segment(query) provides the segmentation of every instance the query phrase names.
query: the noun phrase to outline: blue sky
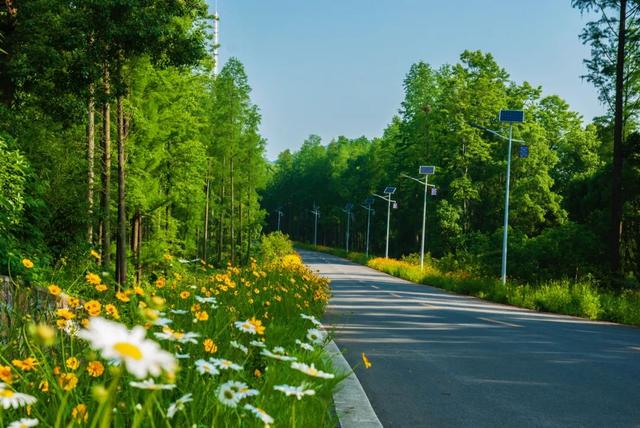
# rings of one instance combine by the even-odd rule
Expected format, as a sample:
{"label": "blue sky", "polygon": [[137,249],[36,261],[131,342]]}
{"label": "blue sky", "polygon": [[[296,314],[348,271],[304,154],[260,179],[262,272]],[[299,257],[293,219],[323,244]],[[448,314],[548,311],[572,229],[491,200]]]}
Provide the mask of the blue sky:
{"label": "blue sky", "polygon": [[307,0],[219,0],[218,9],[221,16],[221,63],[233,56],[238,57],[245,65],[253,91],[252,99],[260,108],[262,115],[261,133],[268,139],[267,157],[274,160],[283,149],[299,147],[309,134],[319,134],[326,143],[338,135],[378,137],[397,111],[403,98],[402,81],[412,63],[422,60],[434,66],[455,62],[462,51],[467,49],[489,51],[516,82],[526,81],[543,87],[544,93],[560,95],[588,121],[604,111],[591,84],[579,78],[585,71],[582,60],[590,53],[577,38],[586,20],[570,6],[570,0]]}

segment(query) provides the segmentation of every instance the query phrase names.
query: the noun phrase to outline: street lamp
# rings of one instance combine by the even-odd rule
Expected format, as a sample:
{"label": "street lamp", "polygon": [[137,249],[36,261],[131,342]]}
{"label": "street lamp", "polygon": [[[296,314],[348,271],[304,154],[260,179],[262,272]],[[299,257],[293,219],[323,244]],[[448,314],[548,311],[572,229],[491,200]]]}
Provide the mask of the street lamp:
{"label": "street lamp", "polygon": [[281,218],[284,214],[280,207],[276,210],[278,216],[277,219],[277,229],[278,233],[280,231],[281,219]]}
{"label": "street lamp", "polygon": [[314,221],[314,246],[317,246],[317,229],[318,219],[320,215],[319,206],[314,205],[314,209],[310,212],[313,213],[315,218]]}
{"label": "street lamp", "polygon": [[372,206],[374,202],[373,198],[370,197],[365,200],[364,205],[360,205],[366,210],[367,210],[367,222],[366,245],[366,249],[365,253],[367,258],[368,258],[369,252],[369,248],[370,226],[370,217],[372,212],[374,212],[374,210],[370,207]]}
{"label": "street lamp", "polygon": [[385,258],[388,258],[389,243],[390,225],[390,214],[391,204],[393,201],[394,209],[397,208],[397,202],[391,199],[391,195],[396,192],[396,188],[389,186],[385,188],[384,192],[387,196],[383,196],[376,194],[372,194],[375,196],[387,201],[388,205],[387,227],[386,232],[386,241],[385,254]]}
{"label": "street lamp", "polygon": [[[422,225],[421,250],[420,262],[421,270],[425,269],[424,268],[424,253],[425,247],[426,225],[426,211],[427,193],[429,185],[428,180],[429,175],[433,175],[435,172],[435,166],[419,166],[419,173],[425,176],[424,183],[423,181],[407,175],[406,174],[402,174],[403,177],[408,178],[417,182],[424,186],[423,218]],[[432,185],[431,186],[435,188],[436,188]]]}
{"label": "street lamp", "polygon": [[499,114],[499,120],[509,124],[509,134],[508,138],[495,131],[479,125],[471,124],[471,126],[481,129],[503,139],[508,141],[507,167],[505,197],[503,234],[501,272],[501,281],[504,286],[506,283],[507,257],[508,223],[509,217],[509,201],[512,148],[512,142],[525,143],[521,140],[517,140],[512,138],[513,123],[524,123],[524,111],[520,110],[501,110]]}
{"label": "street lamp", "polygon": [[346,252],[348,253],[349,251],[350,223],[351,214],[353,206],[353,204],[351,203],[347,203],[342,211],[345,212],[347,216],[346,239]]}

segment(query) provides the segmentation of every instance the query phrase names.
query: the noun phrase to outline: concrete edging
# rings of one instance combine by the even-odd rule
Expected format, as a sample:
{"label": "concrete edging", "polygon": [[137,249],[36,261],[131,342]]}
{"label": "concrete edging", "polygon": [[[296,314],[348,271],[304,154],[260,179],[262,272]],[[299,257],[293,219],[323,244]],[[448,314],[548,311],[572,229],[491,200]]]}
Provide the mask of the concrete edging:
{"label": "concrete edging", "polygon": [[350,373],[338,386],[333,396],[336,412],[338,416],[341,428],[379,428],[383,427],[374,411],[364,390],[352,369],[333,340],[324,347],[330,355],[335,367],[339,370]]}

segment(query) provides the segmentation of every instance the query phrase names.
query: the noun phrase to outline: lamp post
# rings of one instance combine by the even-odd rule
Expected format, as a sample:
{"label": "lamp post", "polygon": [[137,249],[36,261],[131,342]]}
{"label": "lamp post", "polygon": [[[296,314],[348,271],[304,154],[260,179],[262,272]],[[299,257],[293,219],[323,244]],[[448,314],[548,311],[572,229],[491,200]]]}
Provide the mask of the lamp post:
{"label": "lamp post", "polygon": [[320,215],[319,206],[314,205],[314,209],[310,212],[314,214],[314,246],[317,246],[317,230],[318,218]]}
{"label": "lamp post", "polygon": [[509,210],[510,180],[512,149],[512,142],[524,143],[525,141],[513,139],[513,123],[524,123],[524,111],[520,110],[501,110],[499,114],[499,120],[509,124],[509,136],[506,137],[495,131],[479,125],[471,124],[471,126],[481,129],[494,135],[504,140],[508,140],[507,167],[506,176],[505,197],[504,210],[503,233],[502,249],[501,272],[501,280],[503,285],[506,285],[507,265],[507,252],[508,232]]}
{"label": "lamp post", "polygon": [[[423,212],[422,227],[421,245],[420,262],[421,270],[424,270],[424,255],[425,247],[426,225],[426,209],[428,186],[429,188],[428,179],[429,175],[433,175],[435,172],[435,166],[419,166],[419,173],[425,176],[424,183],[423,181],[407,175],[406,174],[402,174],[403,177],[408,178],[417,182],[424,186]],[[434,187],[433,185],[430,186]]]}
{"label": "lamp post", "polygon": [[370,207],[374,204],[374,199],[370,197],[365,200],[364,205],[360,205],[366,210],[367,210],[367,225],[365,254],[368,259],[369,252],[369,248],[370,228],[370,218],[371,214],[374,210]]}
{"label": "lamp post", "polygon": [[372,194],[375,196],[387,201],[388,205],[386,236],[385,258],[388,258],[389,245],[390,223],[390,215],[391,203],[393,202],[395,209],[397,206],[397,202],[391,199],[391,195],[396,192],[396,188],[389,186],[385,188],[384,192],[386,196],[382,196],[377,194]]}
{"label": "lamp post", "polygon": [[346,251],[348,254],[349,250],[350,227],[350,219],[353,206],[353,204],[351,203],[347,203],[342,211],[345,212],[347,216],[346,237]]}
{"label": "lamp post", "polygon": [[279,207],[276,212],[277,212],[278,217],[277,218],[277,231],[280,232],[281,226],[281,217],[282,217],[284,213],[283,212]]}

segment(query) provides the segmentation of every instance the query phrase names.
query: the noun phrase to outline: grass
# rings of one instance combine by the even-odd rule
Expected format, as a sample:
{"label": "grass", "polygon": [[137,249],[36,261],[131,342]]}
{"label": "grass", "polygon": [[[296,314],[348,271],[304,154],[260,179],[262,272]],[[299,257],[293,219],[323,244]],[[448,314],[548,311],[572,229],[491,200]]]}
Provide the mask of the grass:
{"label": "grass", "polygon": [[470,295],[492,301],[534,310],[570,315],[596,320],[609,321],[632,325],[640,325],[640,292],[633,290],[617,292],[599,288],[593,281],[587,280],[576,282],[563,279],[551,281],[537,285],[529,284],[519,284],[510,282],[504,287],[498,279],[485,277],[478,277],[463,271],[445,272],[438,268],[436,260],[425,265],[424,272],[416,264],[401,260],[380,258],[367,258],[364,254],[352,252],[347,253],[343,250],[328,247],[297,244],[300,248],[321,251],[345,258],[391,275],[417,283],[429,285],[461,294]]}
{"label": "grass", "polygon": [[[37,313],[10,313],[14,327],[0,343],[0,407],[11,399],[20,398],[17,408],[0,409],[0,427],[22,418],[38,419],[40,426],[57,428],[79,426],[171,427],[175,426],[204,427],[223,426],[264,427],[272,416],[276,426],[309,427],[336,427],[336,420],[331,411],[333,390],[343,376],[335,373],[323,346],[325,336],[316,329],[316,320],[323,312],[329,297],[328,281],[313,274],[296,255],[288,255],[270,262],[215,271],[201,267],[197,273],[187,271],[168,254],[154,282],[120,291],[104,277],[91,273],[99,271],[97,263],[92,261],[86,275],[74,282],[54,284],[57,279],[26,265],[23,275],[40,279],[31,287],[43,287],[58,300],[58,309]],[[298,399],[274,388],[278,385],[301,386],[308,393]],[[321,370],[292,367],[290,357]],[[151,379],[156,384],[139,385],[134,382]],[[171,417],[169,410],[173,404],[177,412]],[[103,330],[92,333],[92,328],[99,325]],[[234,389],[232,381],[244,383]],[[192,332],[193,340],[186,340]]]}

